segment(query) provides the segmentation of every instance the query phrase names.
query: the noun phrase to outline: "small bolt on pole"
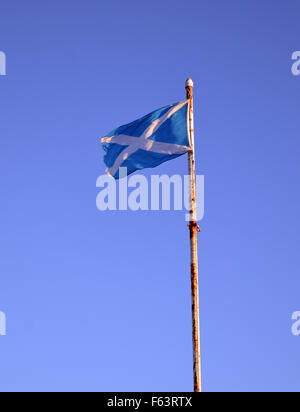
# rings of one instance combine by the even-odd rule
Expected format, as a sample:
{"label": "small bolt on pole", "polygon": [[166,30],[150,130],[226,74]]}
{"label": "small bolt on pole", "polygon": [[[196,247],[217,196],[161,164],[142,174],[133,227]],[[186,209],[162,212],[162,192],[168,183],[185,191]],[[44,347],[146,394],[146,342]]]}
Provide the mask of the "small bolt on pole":
{"label": "small bolt on pole", "polygon": [[195,171],[194,131],[193,99],[193,83],[192,79],[188,78],[185,85],[186,89],[186,97],[189,101],[189,133],[191,142],[190,142],[192,150],[188,154],[188,159],[190,182],[190,214],[189,225],[190,237],[191,259],[191,281],[192,303],[192,322],[193,344],[193,362],[194,384],[194,392],[202,392],[201,361],[200,334],[199,307],[198,275],[198,245],[197,234],[200,230],[200,229],[197,223],[196,200],[196,186],[195,182],[196,178]]}

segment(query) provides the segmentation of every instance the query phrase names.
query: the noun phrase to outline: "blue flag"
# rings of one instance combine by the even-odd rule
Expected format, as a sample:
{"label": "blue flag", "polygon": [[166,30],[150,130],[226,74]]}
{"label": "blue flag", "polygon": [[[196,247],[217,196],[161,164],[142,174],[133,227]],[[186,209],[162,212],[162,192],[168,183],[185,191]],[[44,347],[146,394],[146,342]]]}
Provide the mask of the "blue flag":
{"label": "blue flag", "polygon": [[126,168],[129,175],[137,170],[156,167],[162,163],[182,155],[190,151],[190,143],[188,123],[188,117],[189,99],[185,101],[163,107],[131,123],[121,126],[102,138],[102,145],[105,152],[104,161],[107,167],[107,173],[117,179],[119,179],[119,167]]}

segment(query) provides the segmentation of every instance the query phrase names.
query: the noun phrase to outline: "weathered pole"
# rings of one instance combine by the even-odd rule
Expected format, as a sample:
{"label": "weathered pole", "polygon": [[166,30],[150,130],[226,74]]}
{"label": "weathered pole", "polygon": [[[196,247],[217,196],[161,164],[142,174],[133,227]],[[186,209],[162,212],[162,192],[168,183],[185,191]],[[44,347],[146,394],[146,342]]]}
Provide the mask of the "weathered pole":
{"label": "weathered pole", "polygon": [[189,131],[192,149],[188,155],[189,172],[190,180],[190,214],[189,225],[190,237],[191,259],[191,281],[192,303],[192,321],[193,343],[193,361],[194,383],[194,392],[202,392],[201,363],[200,332],[199,309],[198,275],[198,247],[197,234],[200,230],[200,229],[197,223],[196,200],[196,187],[195,162],[194,139],[194,126],[193,103],[193,83],[192,79],[188,78],[185,85],[186,89],[186,97],[189,101]]}

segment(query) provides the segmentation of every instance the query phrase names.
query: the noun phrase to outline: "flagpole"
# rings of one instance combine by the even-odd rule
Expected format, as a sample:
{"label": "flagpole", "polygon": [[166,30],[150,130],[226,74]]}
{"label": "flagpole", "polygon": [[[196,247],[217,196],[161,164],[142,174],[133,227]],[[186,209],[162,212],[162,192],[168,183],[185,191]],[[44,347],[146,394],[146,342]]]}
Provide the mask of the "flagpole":
{"label": "flagpole", "polygon": [[194,139],[194,126],[193,103],[193,83],[192,79],[188,78],[185,85],[186,89],[186,98],[190,101],[189,108],[189,131],[192,149],[188,154],[188,161],[190,181],[190,214],[189,225],[190,237],[191,259],[191,281],[192,303],[192,325],[193,347],[193,362],[194,384],[194,392],[202,392],[201,361],[200,334],[199,307],[198,276],[198,247],[197,234],[200,230],[200,229],[197,223],[196,204],[196,187],[195,162]]}

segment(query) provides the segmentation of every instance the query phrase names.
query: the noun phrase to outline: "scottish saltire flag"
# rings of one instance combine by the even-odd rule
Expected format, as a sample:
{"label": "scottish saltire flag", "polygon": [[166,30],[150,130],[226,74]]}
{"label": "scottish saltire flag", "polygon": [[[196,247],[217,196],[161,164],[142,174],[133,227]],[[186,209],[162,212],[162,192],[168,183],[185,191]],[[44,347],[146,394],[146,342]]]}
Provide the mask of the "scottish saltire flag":
{"label": "scottish saltire flag", "polygon": [[106,136],[102,138],[102,145],[105,152],[104,161],[107,166],[107,173],[117,179],[119,179],[119,167],[127,168],[129,175],[137,170],[156,167],[162,163],[187,153],[190,149],[190,143],[188,121],[188,117],[189,99],[181,102],[166,106],[155,111],[131,123],[121,126],[114,130]]}

